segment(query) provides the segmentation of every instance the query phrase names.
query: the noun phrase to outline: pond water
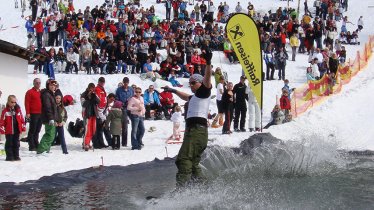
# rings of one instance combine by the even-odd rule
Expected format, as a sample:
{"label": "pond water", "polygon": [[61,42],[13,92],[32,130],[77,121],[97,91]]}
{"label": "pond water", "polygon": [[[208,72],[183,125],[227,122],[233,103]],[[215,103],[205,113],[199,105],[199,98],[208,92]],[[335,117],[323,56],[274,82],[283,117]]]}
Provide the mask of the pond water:
{"label": "pond water", "polygon": [[[234,149],[215,146],[207,148],[202,162],[202,166],[209,181],[203,185],[194,185],[180,191],[175,191],[175,177],[176,169],[173,159],[159,160],[125,167],[115,166],[72,171],[16,185],[12,183],[0,183],[0,209],[374,209],[374,153],[369,151],[357,152],[338,151],[334,145],[316,141],[292,142],[283,143],[275,141],[269,143],[262,143],[260,148],[253,144],[242,144],[240,148]],[[158,199],[147,200],[146,196],[154,196]]]}

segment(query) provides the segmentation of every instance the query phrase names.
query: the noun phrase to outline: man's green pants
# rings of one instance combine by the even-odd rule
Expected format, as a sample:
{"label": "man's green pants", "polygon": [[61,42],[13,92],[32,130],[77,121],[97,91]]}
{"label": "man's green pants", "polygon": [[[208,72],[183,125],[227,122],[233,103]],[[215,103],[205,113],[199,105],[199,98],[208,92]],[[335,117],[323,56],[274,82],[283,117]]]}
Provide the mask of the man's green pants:
{"label": "man's green pants", "polygon": [[51,146],[55,138],[55,135],[56,129],[54,125],[44,124],[45,128],[45,132],[41,140],[39,146],[38,144],[37,152],[38,154],[42,153],[46,151],[49,152]]}
{"label": "man's green pants", "polygon": [[196,125],[186,128],[182,145],[180,149],[175,163],[176,163],[178,170],[176,177],[177,187],[181,187],[186,186],[191,179],[198,181],[203,179],[202,173],[200,168],[199,163],[201,159],[201,155],[207,147],[208,137],[208,130],[206,126],[200,125]]}

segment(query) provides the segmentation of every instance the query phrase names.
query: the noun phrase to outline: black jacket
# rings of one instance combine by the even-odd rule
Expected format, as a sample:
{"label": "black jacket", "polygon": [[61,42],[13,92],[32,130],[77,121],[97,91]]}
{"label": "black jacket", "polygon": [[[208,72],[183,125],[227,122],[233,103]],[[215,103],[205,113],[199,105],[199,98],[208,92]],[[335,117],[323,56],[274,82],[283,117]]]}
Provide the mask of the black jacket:
{"label": "black jacket", "polygon": [[57,107],[54,94],[52,91],[46,89],[42,89],[44,90],[41,90],[41,94],[42,110],[41,117],[42,123],[46,124],[49,123],[50,120],[52,120],[56,121],[58,116]]}
{"label": "black jacket", "polygon": [[97,116],[97,105],[98,105],[100,101],[99,99],[94,92],[90,93],[86,90],[83,94],[82,92],[81,98],[83,99],[82,108],[83,106],[84,117],[87,119],[91,117]]}
{"label": "black jacket", "polygon": [[235,103],[236,107],[237,105],[241,106],[246,104],[246,100],[248,100],[248,94],[246,94],[246,85],[239,82],[239,83],[234,86],[233,91],[236,101],[235,99]]}
{"label": "black jacket", "polygon": [[[232,95],[232,96],[228,94],[228,90],[226,89],[223,94],[222,97],[221,101],[222,105],[222,107],[224,111],[225,112],[229,110],[232,110],[233,109],[234,95]],[[232,100],[229,99],[233,98],[232,99]]]}

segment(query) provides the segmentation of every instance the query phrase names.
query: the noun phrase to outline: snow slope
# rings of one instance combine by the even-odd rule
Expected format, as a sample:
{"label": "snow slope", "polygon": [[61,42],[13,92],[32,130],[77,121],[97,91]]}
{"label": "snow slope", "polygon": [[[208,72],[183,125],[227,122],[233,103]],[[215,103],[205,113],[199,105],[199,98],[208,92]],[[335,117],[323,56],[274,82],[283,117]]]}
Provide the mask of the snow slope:
{"label": "snow slope", "polygon": [[[374,89],[374,81],[373,60],[371,60],[366,70],[358,74],[348,85],[344,86],[342,92],[329,98],[325,103],[312,109],[290,123],[272,127],[267,131],[284,140],[302,141],[306,139],[319,139],[336,142],[339,149],[361,150],[368,149],[374,150],[374,132],[371,126],[372,119],[374,119],[374,110],[370,105],[374,102],[374,98],[370,96]],[[146,131],[144,139],[145,148],[140,151],[132,151],[128,148],[122,148],[118,152],[107,149],[83,152],[81,148],[81,139],[77,139],[66,136],[66,140],[68,145],[69,155],[63,155],[59,147],[52,147],[52,153],[47,156],[38,156],[33,152],[28,152],[26,143],[21,143],[21,162],[6,162],[4,156],[0,156],[0,182],[20,182],[31,180],[61,172],[91,167],[100,165],[103,157],[104,165],[128,165],[152,160],[156,158],[162,159],[167,156],[172,157],[176,155],[181,145],[165,145],[165,140],[172,132],[172,123],[167,121],[145,121],[146,130],[151,126],[157,126],[157,131],[151,133]],[[14,9],[12,3],[3,4],[2,23],[5,30],[0,31],[0,38],[22,46],[26,46],[26,32],[20,10]],[[83,74],[75,75],[56,74],[56,77],[64,94],[71,94],[75,99],[79,99],[79,94],[83,92],[89,82],[96,83],[99,75],[88,76]],[[290,87],[296,87],[306,82],[305,71],[307,64],[307,56],[298,54],[295,62],[287,61],[286,77],[290,80]],[[362,0],[359,5],[350,6],[350,10],[347,14],[351,21],[355,23],[359,16],[363,14],[365,23],[364,30],[360,35],[362,43],[366,42],[368,37],[373,31],[365,27],[374,24],[374,20],[369,18],[374,9],[367,8],[371,0]],[[281,81],[266,81],[264,85],[264,100],[263,121],[264,126],[270,119],[270,112],[275,103],[276,97],[283,85]],[[242,133],[234,133],[230,135],[221,135],[221,129],[209,129],[209,138],[215,140],[209,144],[233,147],[238,146],[241,141],[249,136],[250,132]],[[213,66],[219,66],[228,73],[230,81],[237,83],[241,74],[241,66],[229,64],[223,54],[219,52],[214,52]],[[280,6],[286,6],[287,2],[272,0],[253,0],[252,3],[261,11],[274,10]],[[124,75],[106,75],[106,89],[108,93],[114,92],[118,84],[122,79]],[[69,119],[73,121],[80,116],[81,106],[77,104],[67,108]],[[142,87],[144,91],[153,82],[149,81],[144,81],[135,75],[129,75],[130,82]],[[81,0],[75,2],[75,7],[83,9],[87,5],[93,6],[104,2],[96,0]],[[155,4],[156,13],[163,17],[164,11],[163,5],[157,5],[154,0],[146,0],[142,3],[145,8]],[[361,50],[362,46],[347,46],[347,57],[354,58],[357,50]],[[187,80],[181,80],[184,87],[180,89],[189,93]],[[233,11],[237,1],[227,1]],[[212,112],[216,112],[215,100],[212,100],[211,107]],[[159,87],[167,83],[158,81],[154,86]],[[29,74],[29,87],[35,75]],[[292,7],[297,7],[297,1],[289,2]],[[44,83],[47,78],[43,75],[38,75]],[[354,30],[356,26],[348,25],[348,30]],[[0,103],[4,103],[6,98],[4,95]],[[213,0],[217,6],[219,1]],[[17,28],[10,28],[14,26],[20,26]],[[31,14],[27,10],[25,14]],[[247,5],[242,3],[243,7]]]}

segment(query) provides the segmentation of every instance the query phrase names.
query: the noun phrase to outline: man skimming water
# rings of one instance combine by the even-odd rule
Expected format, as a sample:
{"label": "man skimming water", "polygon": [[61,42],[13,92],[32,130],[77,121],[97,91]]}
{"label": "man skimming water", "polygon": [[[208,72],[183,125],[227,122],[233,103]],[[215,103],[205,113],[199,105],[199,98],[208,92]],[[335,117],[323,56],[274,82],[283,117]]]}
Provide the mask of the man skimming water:
{"label": "man skimming water", "polygon": [[201,74],[193,74],[188,81],[193,95],[188,94],[171,88],[165,87],[163,90],[174,93],[182,99],[187,101],[186,122],[185,132],[182,145],[180,149],[175,163],[176,163],[178,170],[176,177],[176,182],[177,188],[183,187],[191,182],[200,183],[204,181],[199,163],[201,159],[201,155],[207,147],[208,137],[208,132],[207,121],[209,109],[211,90],[212,87],[211,82],[212,69],[211,64],[212,52],[205,52],[204,56],[207,64],[204,78]]}

